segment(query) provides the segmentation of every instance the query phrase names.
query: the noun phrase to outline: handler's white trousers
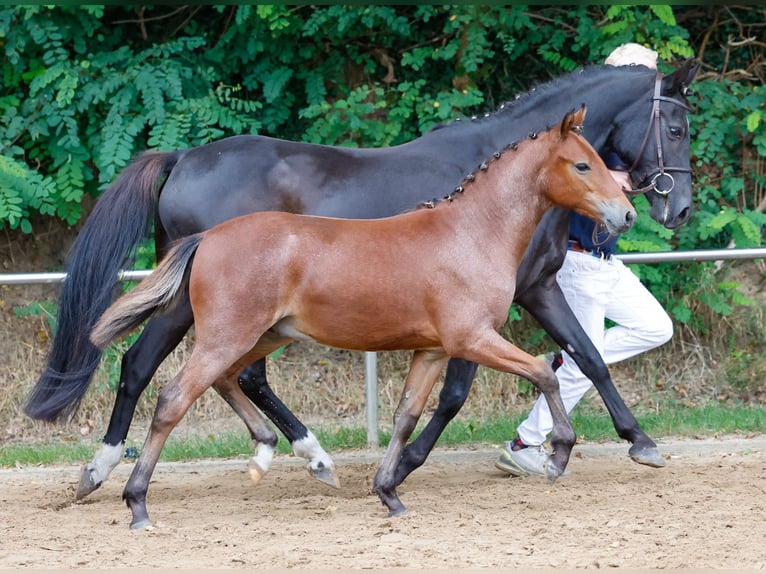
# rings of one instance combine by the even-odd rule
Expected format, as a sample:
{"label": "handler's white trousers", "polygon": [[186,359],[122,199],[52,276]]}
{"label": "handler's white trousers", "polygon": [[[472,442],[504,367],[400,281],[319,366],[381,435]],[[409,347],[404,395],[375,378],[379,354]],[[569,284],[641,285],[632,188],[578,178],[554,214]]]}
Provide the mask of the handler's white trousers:
{"label": "handler's white trousers", "polygon": [[[660,304],[643,285],[635,274],[617,258],[599,259],[587,253],[567,251],[564,262],[557,275],[557,280],[570,307],[607,365],[621,361],[664,344],[673,336],[672,321]],[[562,352],[563,363],[556,372],[564,405],[568,414],[592,385],[566,352]],[[527,445],[541,445],[554,427],[546,399],[540,395],[529,415],[517,429],[519,438]],[[617,324],[605,330],[605,317]]]}

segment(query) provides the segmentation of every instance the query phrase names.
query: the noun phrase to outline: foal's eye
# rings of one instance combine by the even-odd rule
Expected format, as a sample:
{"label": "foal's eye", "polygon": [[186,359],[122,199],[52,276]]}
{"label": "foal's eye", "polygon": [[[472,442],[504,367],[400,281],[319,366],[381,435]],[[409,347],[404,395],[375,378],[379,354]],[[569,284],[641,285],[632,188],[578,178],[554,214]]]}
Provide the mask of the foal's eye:
{"label": "foal's eye", "polygon": [[670,127],[669,130],[670,135],[672,139],[677,139],[675,140],[681,139],[683,132],[683,130],[679,127]]}
{"label": "foal's eye", "polygon": [[580,162],[575,164],[575,167],[578,172],[582,174],[589,172],[591,170],[590,165],[584,162]]}

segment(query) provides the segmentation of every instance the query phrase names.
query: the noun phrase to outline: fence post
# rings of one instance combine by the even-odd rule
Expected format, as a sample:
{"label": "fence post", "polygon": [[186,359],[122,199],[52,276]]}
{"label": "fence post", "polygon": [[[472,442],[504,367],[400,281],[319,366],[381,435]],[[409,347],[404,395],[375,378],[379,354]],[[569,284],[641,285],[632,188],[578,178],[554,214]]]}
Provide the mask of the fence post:
{"label": "fence post", "polygon": [[365,378],[366,400],[367,436],[367,443],[368,447],[379,447],[378,424],[378,404],[377,381],[377,354],[374,352],[365,352]]}

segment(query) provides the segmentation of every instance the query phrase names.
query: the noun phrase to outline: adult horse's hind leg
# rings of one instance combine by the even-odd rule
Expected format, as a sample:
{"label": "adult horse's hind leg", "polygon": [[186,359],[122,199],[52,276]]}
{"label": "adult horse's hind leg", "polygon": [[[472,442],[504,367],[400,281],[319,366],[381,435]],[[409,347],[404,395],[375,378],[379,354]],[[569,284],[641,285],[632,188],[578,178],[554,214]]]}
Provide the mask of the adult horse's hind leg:
{"label": "adult horse's hind leg", "polygon": [[76,492],[76,500],[80,500],[100,487],[121,459],[126,439],[139,397],[147,387],[160,364],[181,341],[194,321],[188,298],[185,294],[170,311],[165,314],[156,316],[149,320],[139,338],[123,357],[117,393],[108,428],[101,445],[91,461],[83,468]]}
{"label": "adult horse's hind leg", "polygon": [[311,476],[335,488],[340,488],[333,460],[322,447],[316,438],[275,394],[269,385],[266,376],[266,363],[264,358],[248,366],[240,375],[238,381],[239,386],[247,397],[266,415],[289,440],[295,454],[309,461],[307,467]]}
{"label": "adult horse's hind leg", "polygon": [[625,404],[614,385],[607,367],[598,351],[582,328],[567,302],[558,284],[554,282],[544,288],[529,289],[516,297],[517,301],[535,317],[546,331],[562,348],[567,350],[583,373],[593,382],[609,412],[618,435],[633,444],[629,450],[629,455],[635,462],[653,467],[661,467],[665,465],[665,461],[656,444],[642,429],[632,413]]}
{"label": "adult horse's hind leg", "polygon": [[462,359],[452,358],[448,362],[444,385],[439,395],[437,407],[431,418],[415,440],[406,446],[396,469],[395,486],[399,486],[408,476],[412,472],[424,463],[437,441],[449,422],[454,418],[467,399],[478,365]]}
{"label": "adult horse's hind leg", "polygon": [[372,491],[378,495],[383,503],[389,510],[389,516],[406,513],[406,508],[400,500],[396,492],[395,474],[405,443],[411,435],[422,413],[429,395],[448,358],[443,352],[423,351],[415,351],[399,404],[394,415],[394,426],[390,442],[375,477]]}

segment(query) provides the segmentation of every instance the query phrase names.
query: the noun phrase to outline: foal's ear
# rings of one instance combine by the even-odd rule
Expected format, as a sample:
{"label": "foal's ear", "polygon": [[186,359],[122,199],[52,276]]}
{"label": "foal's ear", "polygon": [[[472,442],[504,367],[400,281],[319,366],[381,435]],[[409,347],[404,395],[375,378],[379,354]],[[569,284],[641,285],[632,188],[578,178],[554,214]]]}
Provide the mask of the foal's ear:
{"label": "foal's ear", "polygon": [[573,131],[576,133],[581,134],[584,121],[586,114],[586,106],[583,102],[578,110],[573,110],[567,113],[561,123],[561,137],[563,138]]}

